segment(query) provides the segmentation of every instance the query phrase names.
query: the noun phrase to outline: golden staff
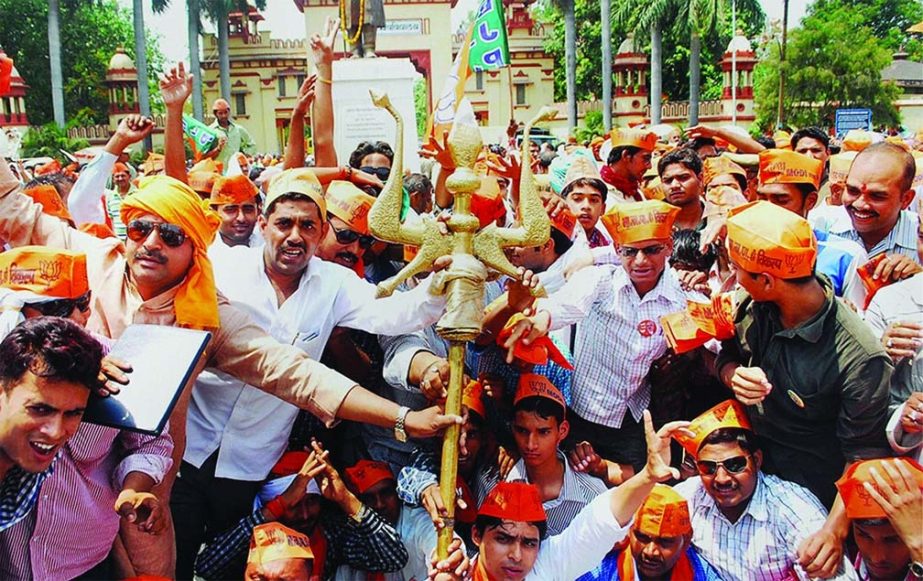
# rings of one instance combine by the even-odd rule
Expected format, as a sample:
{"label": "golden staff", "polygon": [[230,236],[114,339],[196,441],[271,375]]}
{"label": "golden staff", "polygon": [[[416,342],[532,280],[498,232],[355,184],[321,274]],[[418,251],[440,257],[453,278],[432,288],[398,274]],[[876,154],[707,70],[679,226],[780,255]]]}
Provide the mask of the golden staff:
{"label": "golden staff", "polygon": [[[372,103],[386,110],[396,121],[395,153],[391,175],[369,213],[368,222],[372,235],[384,241],[420,247],[416,255],[395,277],[378,284],[378,296],[389,296],[401,282],[416,274],[430,269],[438,257],[452,255],[452,265],[445,271],[438,273],[432,290],[447,295],[446,311],[436,325],[437,332],[449,342],[450,377],[445,410],[447,414],[460,414],[466,343],[479,335],[482,328],[484,283],[487,278],[487,268],[518,279],[518,270],[506,258],[502,248],[513,246],[533,247],[544,244],[550,236],[550,221],[541,201],[532,173],[529,147],[531,127],[538,122],[553,119],[557,112],[548,106],[526,125],[522,145],[518,228],[500,228],[492,224],[479,231],[479,221],[470,211],[471,196],[480,186],[480,178],[473,168],[483,145],[479,127],[454,123],[446,143],[457,170],[447,180],[446,187],[454,196],[453,214],[446,224],[448,232],[444,233],[432,216],[423,216],[421,220],[407,224],[401,224],[400,216],[403,194],[403,119],[391,104],[388,95],[372,90]],[[448,515],[445,526],[439,533],[437,558],[444,559],[453,536],[456,490],[459,426],[447,428],[443,438],[440,480],[440,490]],[[532,293],[539,296],[544,292],[539,286]]]}

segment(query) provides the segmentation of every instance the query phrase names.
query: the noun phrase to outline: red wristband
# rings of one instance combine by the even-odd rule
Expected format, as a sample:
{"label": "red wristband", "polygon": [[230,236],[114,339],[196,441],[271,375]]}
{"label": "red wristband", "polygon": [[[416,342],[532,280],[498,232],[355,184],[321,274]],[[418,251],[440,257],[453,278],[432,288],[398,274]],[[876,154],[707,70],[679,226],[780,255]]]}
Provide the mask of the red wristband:
{"label": "red wristband", "polygon": [[285,512],[285,507],[280,497],[276,497],[268,502],[265,507],[273,517],[273,518],[277,520],[281,519]]}

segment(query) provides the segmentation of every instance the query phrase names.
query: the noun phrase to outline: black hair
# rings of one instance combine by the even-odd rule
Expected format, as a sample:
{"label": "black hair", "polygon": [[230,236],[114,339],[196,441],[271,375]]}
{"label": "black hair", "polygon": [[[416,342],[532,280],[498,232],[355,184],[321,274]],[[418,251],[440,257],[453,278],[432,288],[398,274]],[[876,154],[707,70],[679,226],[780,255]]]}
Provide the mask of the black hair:
{"label": "black hair", "polygon": [[760,449],[751,431],[740,428],[720,428],[707,435],[700,445],[700,449],[707,445],[712,445],[726,443],[736,443],[745,451],[752,454]]}
{"label": "black hair", "polygon": [[315,201],[305,194],[296,192],[290,192],[280,196],[272,201],[271,203],[264,208],[264,217],[268,218],[273,212],[277,203],[288,201],[308,201],[317,206],[322,221],[324,217],[321,213],[320,208]]}
{"label": "black hair", "polygon": [[866,526],[881,526],[890,524],[890,521],[884,517],[878,518],[869,518],[853,519],[853,523]]}
{"label": "black hair", "polygon": [[403,187],[410,193],[424,193],[433,194],[433,185],[429,178],[422,174],[418,173],[412,173],[403,179]]}
{"label": "black hair", "polygon": [[670,260],[670,264],[683,263],[693,265],[695,270],[708,273],[717,258],[717,251],[714,245],[709,245],[705,253],[700,252],[701,233],[695,229],[680,229],[674,231],[672,236],[674,247]]}
{"label": "black hair", "polygon": [[820,142],[828,149],[830,140],[826,132],[815,126],[811,126],[800,129],[791,136],[791,145],[793,150],[797,147],[797,143],[803,138],[810,138]]}
{"label": "black hair", "polygon": [[703,167],[702,160],[691,147],[687,146],[679,149],[676,149],[664,155],[658,163],[658,174],[661,178],[668,165],[679,164],[694,172],[697,175],[701,175]]}
{"label": "black hair", "polygon": [[708,146],[717,147],[716,140],[710,137],[700,136],[694,138],[687,143],[686,147],[696,152],[701,148]]}
{"label": "black hair", "polygon": [[539,158],[539,162],[542,168],[547,168],[550,166],[554,159],[558,157],[556,152],[552,151],[546,151],[540,153]]}
{"label": "black hair", "polygon": [[24,185],[24,189],[32,188],[41,185],[50,185],[54,187],[60,197],[64,199],[65,195],[61,188],[67,185],[72,185],[76,182],[72,177],[62,172],[56,172],[37,176]]}
{"label": "black hair", "polygon": [[605,183],[605,182],[597,178],[579,178],[570,183],[562,189],[560,196],[566,199],[567,197],[574,187],[578,186],[588,186],[597,190],[602,197],[602,201],[605,202],[608,194],[608,188]]}
{"label": "black hair", "polygon": [[349,155],[349,166],[353,168],[359,169],[363,158],[371,154],[381,154],[388,158],[391,163],[393,163],[394,153],[390,145],[383,141],[363,141],[357,145],[356,149]]}
{"label": "black hair", "polygon": [[554,245],[554,252],[559,256],[567,252],[573,245],[573,241],[562,232],[553,226],[552,225],[550,237]]}
{"label": "black hair", "polygon": [[39,317],[28,319],[17,326],[0,342],[0,384],[6,391],[21,380],[27,371],[39,377],[49,380],[64,381],[81,384],[91,390],[97,388],[103,353],[102,345],[79,325],[68,319],[57,317]]}
{"label": "black hair", "polygon": [[[482,537],[489,529],[503,525],[503,519],[491,516],[478,515],[473,526]],[[539,537],[541,541],[547,538],[547,520],[543,521],[530,521],[528,524],[538,527],[539,532]]]}
{"label": "black hair", "polygon": [[607,164],[610,165],[616,163],[626,156],[630,157],[643,150],[641,148],[633,146],[629,146],[618,146],[611,149],[607,157]]}
{"label": "black hair", "polygon": [[548,398],[539,396],[530,396],[518,401],[513,407],[513,413],[521,412],[534,413],[543,419],[554,418],[559,425],[565,420],[565,411],[560,404]]}
{"label": "black hair", "polygon": [[859,158],[864,156],[877,154],[889,156],[897,156],[902,164],[902,172],[900,186],[900,193],[902,194],[911,188],[916,171],[916,165],[913,156],[905,149],[897,145],[887,142],[880,142],[870,145],[859,153],[853,163],[853,168]]}
{"label": "black hair", "polygon": [[755,140],[766,148],[768,149],[772,149],[776,148],[775,141],[770,137],[763,135],[761,135],[755,138]]}

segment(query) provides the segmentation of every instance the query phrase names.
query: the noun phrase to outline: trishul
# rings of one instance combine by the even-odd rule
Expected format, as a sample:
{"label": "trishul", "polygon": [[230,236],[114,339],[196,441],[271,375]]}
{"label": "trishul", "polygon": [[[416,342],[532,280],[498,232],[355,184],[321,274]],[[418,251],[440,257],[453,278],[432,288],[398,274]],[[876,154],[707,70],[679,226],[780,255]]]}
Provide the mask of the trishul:
{"label": "trishul", "polygon": [[[389,296],[400,283],[414,275],[431,269],[435,260],[442,256],[452,255],[452,265],[438,275],[433,287],[447,295],[446,312],[437,324],[437,332],[449,342],[450,379],[446,407],[446,414],[460,414],[466,342],[480,335],[483,317],[483,292],[488,268],[515,278],[519,277],[517,270],[506,258],[502,248],[515,246],[531,247],[543,245],[550,236],[550,221],[541,201],[532,171],[529,135],[534,123],[555,118],[556,110],[546,107],[526,125],[522,144],[519,209],[519,227],[499,228],[492,224],[479,231],[479,219],[470,213],[471,195],[479,189],[481,181],[474,168],[482,147],[480,132],[476,126],[454,124],[449,134],[448,149],[457,169],[446,181],[446,187],[454,196],[453,214],[445,224],[448,232],[444,233],[435,219],[429,216],[401,224],[400,216],[403,199],[402,175],[403,120],[391,104],[386,94],[370,91],[374,105],[387,110],[396,121],[395,156],[390,176],[369,214],[368,221],[371,233],[377,238],[394,243],[420,247],[417,254],[396,276],[378,285],[378,296]],[[454,520],[459,428],[454,426],[446,431],[443,443],[440,489],[449,517],[439,535],[438,556],[444,558],[451,540]],[[537,288],[534,295],[544,292]]]}

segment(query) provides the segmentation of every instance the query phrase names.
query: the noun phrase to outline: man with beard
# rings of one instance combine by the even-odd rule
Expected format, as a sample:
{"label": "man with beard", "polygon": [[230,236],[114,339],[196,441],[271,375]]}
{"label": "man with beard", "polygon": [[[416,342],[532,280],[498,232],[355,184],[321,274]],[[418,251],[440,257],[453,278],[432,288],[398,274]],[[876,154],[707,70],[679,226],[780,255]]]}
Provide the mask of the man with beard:
{"label": "man with beard", "polygon": [[[824,524],[826,516],[824,508],[810,491],[796,484],[762,472],[763,453],[756,443],[747,414],[742,405],[733,400],[727,400],[696,418],[688,428],[695,436],[674,436],[688,454],[695,458],[698,475],[677,485],[673,488],[688,501],[691,515],[692,542],[702,556],[717,569],[722,579],[729,581],[763,581],[808,578],[795,556],[800,544]],[[844,558],[837,560],[836,579],[855,579],[854,573]]]}
{"label": "man with beard", "polygon": [[656,485],[637,513],[626,543],[621,543],[617,549],[607,555],[603,562],[592,571],[580,577],[577,581],[641,581],[665,579],[680,581],[718,581],[720,577],[715,569],[699,555],[691,542],[692,534],[688,505],[685,499],[671,488],[664,485]]}
{"label": "man with beard", "polygon": [[869,146],[856,155],[846,180],[846,186],[842,194],[842,207],[830,208],[828,232],[860,243],[872,257],[885,252],[887,257],[877,266],[874,278],[901,280],[921,271],[915,243],[920,217],[908,208],[914,197],[912,185],[916,170],[915,160],[905,149],[883,141]]}

